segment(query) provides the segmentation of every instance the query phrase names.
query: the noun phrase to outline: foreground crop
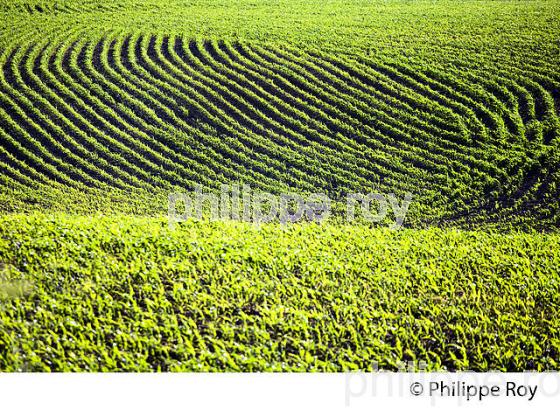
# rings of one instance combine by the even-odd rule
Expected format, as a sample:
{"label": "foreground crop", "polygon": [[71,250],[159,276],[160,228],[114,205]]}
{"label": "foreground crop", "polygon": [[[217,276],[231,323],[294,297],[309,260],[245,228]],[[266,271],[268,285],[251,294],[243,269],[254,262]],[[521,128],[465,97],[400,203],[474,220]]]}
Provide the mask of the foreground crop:
{"label": "foreground crop", "polygon": [[371,369],[377,362],[381,368],[396,369],[401,361],[425,361],[430,369],[513,370],[560,369],[559,239],[558,235],[473,233],[439,229],[390,231],[359,226],[325,225],[254,226],[240,223],[187,223],[170,232],[164,219],[121,217],[83,217],[7,216],[0,220],[1,299],[0,304],[0,369],[6,371],[181,370],[204,371],[294,371]]}

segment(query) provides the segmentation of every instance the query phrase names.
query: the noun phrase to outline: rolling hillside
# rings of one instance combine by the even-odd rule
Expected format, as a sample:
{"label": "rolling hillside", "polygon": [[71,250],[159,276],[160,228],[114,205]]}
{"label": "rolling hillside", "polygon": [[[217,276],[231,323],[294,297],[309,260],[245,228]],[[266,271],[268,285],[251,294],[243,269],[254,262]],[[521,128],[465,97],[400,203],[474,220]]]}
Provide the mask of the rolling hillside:
{"label": "rolling hillside", "polygon": [[[560,0],[145,0],[0,0],[0,371],[334,371],[400,369],[403,362],[425,363],[427,370],[560,370],[560,205]],[[223,184],[244,184],[261,193],[323,193],[334,201],[334,217],[326,223],[260,224],[226,221],[190,220],[170,229],[166,217],[169,193],[191,192],[196,185],[217,193]],[[414,195],[401,231],[359,220],[349,224],[342,215],[348,193]]]}

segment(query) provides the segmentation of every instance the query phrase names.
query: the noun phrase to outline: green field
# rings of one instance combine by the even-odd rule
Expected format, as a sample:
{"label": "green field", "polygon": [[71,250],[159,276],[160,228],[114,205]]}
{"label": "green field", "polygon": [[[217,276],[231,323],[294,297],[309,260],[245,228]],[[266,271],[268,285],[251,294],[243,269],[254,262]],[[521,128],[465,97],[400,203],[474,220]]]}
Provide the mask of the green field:
{"label": "green field", "polygon": [[193,371],[313,371],[372,370],[375,363],[381,368],[396,370],[403,361],[425,361],[428,370],[540,370],[560,368],[559,235],[469,233],[451,230],[395,230],[361,227],[306,225],[255,225],[223,222],[208,223],[190,222],[170,233],[165,218],[33,216],[1,218],[0,254],[11,263],[2,267],[5,285],[0,313],[3,324],[1,368],[5,370],[44,371],[184,370]]}
{"label": "green field", "polygon": [[[371,369],[374,362],[394,370],[400,361],[423,360],[432,369],[560,370],[560,1],[388,0],[81,0],[0,0],[0,370],[123,370],[290,371]],[[191,192],[196,183],[215,193],[224,184],[249,184],[257,193],[324,193],[334,200],[335,216],[324,224],[254,225],[237,222],[189,221],[170,231],[165,217],[170,192]],[[342,212],[348,193],[413,194],[402,231],[361,220],[347,223]]]}

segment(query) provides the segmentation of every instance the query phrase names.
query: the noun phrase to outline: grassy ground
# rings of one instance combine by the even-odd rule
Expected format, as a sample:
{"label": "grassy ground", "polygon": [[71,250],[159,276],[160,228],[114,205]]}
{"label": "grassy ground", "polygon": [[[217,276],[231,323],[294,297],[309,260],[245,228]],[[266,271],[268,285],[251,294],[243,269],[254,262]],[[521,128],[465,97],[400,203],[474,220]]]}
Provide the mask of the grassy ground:
{"label": "grassy ground", "polygon": [[286,226],[215,222],[190,222],[170,231],[164,218],[46,216],[38,214],[27,216],[8,216],[0,218],[0,256],[3,286],[0,310],[0,369],[7,371],[177,370],[204,371],[316,371],[371,370],[376,363],[382,368],[397,369],[401,360],[425,361],[430,370],[540,370],[560,368],[559,235],[497,234],[436,229],[395,231],[368,227],[303,224]]}

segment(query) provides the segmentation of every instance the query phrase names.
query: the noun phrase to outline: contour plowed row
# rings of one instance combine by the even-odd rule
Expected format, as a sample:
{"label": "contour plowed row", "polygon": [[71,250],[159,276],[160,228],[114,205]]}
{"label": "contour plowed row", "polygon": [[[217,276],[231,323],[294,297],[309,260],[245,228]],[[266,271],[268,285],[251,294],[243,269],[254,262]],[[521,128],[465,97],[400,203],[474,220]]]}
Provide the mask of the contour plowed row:
{"label": "contour plowed row", "polygon": [[558,143],[558,76],[546,68],[531,65],[524,71],[514,67],[478,68],[458,57],[453,65],[420,66],[410,61],[308,51],[286,45],[278,47],[262,44],[184,38],[180,36],[114,32],[93,40],[76,29],[64,37],[46,36],[41,40],[23,36],[2,52],[0,76],[0,151],[3,161],[2,175],[20,187],[60,186],[84,192],[108,189],[129,192],[156,192],[191,188],[195,182],[214,188],[226,182],[243,182],[265,191],[325,192],[335,198],[350,192],[375,191],[417,194],[417,217],[426,220],[464,220],[464,216],[531,212],[537,206],[547,210],[547,202],[558,191],[547,169],[558,165],[552,154]]}

